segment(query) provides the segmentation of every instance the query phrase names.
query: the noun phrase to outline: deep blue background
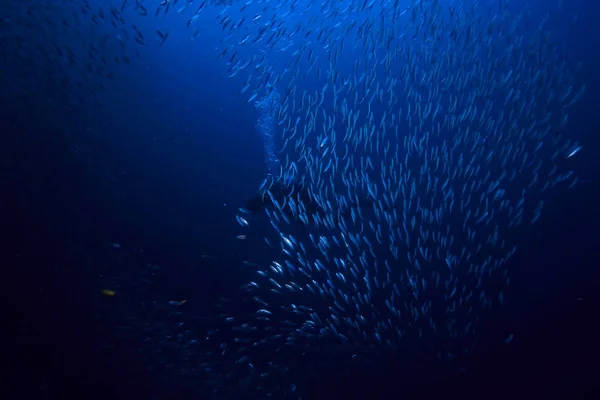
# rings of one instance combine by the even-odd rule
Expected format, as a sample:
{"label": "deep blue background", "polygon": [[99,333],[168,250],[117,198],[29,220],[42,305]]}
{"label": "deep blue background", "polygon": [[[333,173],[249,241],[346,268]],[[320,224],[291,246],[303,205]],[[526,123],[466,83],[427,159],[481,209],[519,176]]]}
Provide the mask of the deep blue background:
{"label": "deep blue background", "polygon": [[[103,80],[108,92],[83,93],[86,103],[69,108],[53,95],[57,86],[52,75],[33,79],[23,68],[25,62],[12,56],[16,41],[2,40],[0,106],[0,218],[4,236],[1,256],[5,331],[9,333],[3,358],[13,384],[1,390],[14,391],[8,398],[121,398],[149,398],[148,367],[129,353],[105,350],[112,315],[138,308],[126,302],[188,300],[188,314],[204,315],[217,298],[231,295],[248,276],[240,263],[257,251],[246,242],[233,239],[238,232],[234,211],[253,195],[265,174],[262,143],[255,131],[256,111],[238,94],[244,80],[227,78],[224,62],[215,58],[220,32],[207,24],[193,42],[183,22],[174,15],[158,20],[149,17],[135,22],[141,28],[171,30],[171,38],[161,47],[148,45],[128,64],[113,67],[114,80]],[[577,81],[587,83],[587,93],[572,115],[568,129],[584,146],[573,164],[583,183],[547,202],[547,210],[535,229],[524,234],[519,250],[508,266],[512,277],[511,308],[487,329],[501,337],[512,331],[516,336],[511,346],[489,347],[474,355],[474,368],[452,377],[426,369],[415,371],[414,386],[395,388],[395,372],[384,359],[379,370],[352,372],[346,380],[313,382],[314,398],[337,398],[362,392],[374,397],[393,389],[409,398],[431,398],[436,395],[487,398],[597,398],[600,321],[600,142],[600,78],[600,35],[597,28],[600,9],[591,2],[570,1],[568,7],[579,11],[579,20],[571,32],[565,32],[570,62],[584,62]],[[165,398],[187,398],[174,382]],[[3,24],[1,32],[20,28],[21,18],[12,18],[10,28]],[[101,289],[118,287],[115,298],[102,296]]]}

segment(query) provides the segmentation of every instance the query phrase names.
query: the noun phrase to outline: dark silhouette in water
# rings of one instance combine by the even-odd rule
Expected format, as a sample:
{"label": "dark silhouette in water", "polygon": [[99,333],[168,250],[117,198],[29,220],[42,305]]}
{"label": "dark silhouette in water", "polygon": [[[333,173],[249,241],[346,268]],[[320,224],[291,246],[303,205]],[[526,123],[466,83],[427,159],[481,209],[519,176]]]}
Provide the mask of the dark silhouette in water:
{"label": "dark silhouette in water", "polygon": [[[249,212],[256,213],[266,209],[275,209],[276,205],[273,203],[273,199],[281,205],[285,204],[287,198],[293,198],[296,202],[300,201],[306,209],[308,214],[316,213],[320,211],[324,211],[307,189],[303,185],[290,182],[284,182],[280,180],[276,180],[268,186],[264,184],[263,185],[256,196],[246,202],[246,208]],[[269,191],[271,195],[266,192]]]}
{"label": "dark silhouette in water", "polygon": [[[301,203],[302,208],[306,210],[306,214],[310,216],[317,214],[322,217],[326,216],[327,211],[319,204],[315,198],[304,185],[292,182],[286,182],[279,180],[274,180],[267,178],[259,190],[257,195],[246,202],[246,210],[252,213],[256,213],[260,212],[264,209],[274,210],[278,207],[274,204],[273,200],[281,206],[285,205],[289,198],[293,198],[296,204]],[[372,207],[375,202],[373,199],[362,196],[358,198],[359,204],[351,204],[340,210],[343,217],[350,217],[352,209]],[[333,209],[334,212],[339,209]]]}

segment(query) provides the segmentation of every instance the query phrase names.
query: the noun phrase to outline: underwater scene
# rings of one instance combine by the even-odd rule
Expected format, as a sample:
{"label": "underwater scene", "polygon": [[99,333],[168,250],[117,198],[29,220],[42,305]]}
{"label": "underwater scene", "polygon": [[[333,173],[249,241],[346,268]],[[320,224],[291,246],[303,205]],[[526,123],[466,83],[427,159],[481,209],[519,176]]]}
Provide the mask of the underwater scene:
{"label": "underwater scene", "polygon": [[600,395],[600,208],[600,4],[582,0],[4,0],[0,5],[1,206],[7,347],[8,382],[4,398],[185,400],[194,399],[597,399]]}

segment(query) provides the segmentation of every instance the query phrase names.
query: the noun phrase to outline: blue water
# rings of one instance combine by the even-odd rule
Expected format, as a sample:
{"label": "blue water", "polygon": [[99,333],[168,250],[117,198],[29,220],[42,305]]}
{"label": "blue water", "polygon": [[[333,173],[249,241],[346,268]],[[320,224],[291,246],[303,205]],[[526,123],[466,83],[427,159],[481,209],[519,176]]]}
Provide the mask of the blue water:
{"label": "blue water", "polygon": [[[153,5],[146,16],[127,14],[128,33],[133,22],[148,39],[144,47],[128,42],[126,52],[112,42],[93,51],[94,56],[105,55],[107,66],[100,72],[68,66],[52,47],[71,48],[78,62],[105,65],[91,58],[87,41],[67,35],[44,19],[72,21],[73,5],[77,11],[85,2],[73,0],[47,9],[43,1],[13,2],[0,8],[0,138],[0,217],[4,231],[2,258],[7,329],[18,354],[10,358],[11,374],[28,383],[13,385],[21,397],[56,399],[71,396],[86,398],[194,399],[215,398],[212,382],[202,382],[200,370],[212,367],[212,355],[196,351],[192,343],[225,326],[216,305],[224,298],[242,312],[250,307],[239,288],[256,274],[243,261],[267,263],[271,256],[260,240],[235,240],[240,231],[234,215],[255,194],[268,173],[278,173],[277,128],[241,91],[245,77],[228,77],[227,56],[218,58],[224,33],[216,19],[218,9],[212,7],[190,29],[176,12],[155,19]],[[600,35],[597,26],[600,9],[588,1],[570,1],[564,14],[578,14],[578,20],[553,32],[566,47],[566,64],[582,63],[575,80],[587,86],[586,95],[570,112],[567,132],[583,146],[571,163],[582,183],[547,200],[544,214],[536,225],[522,230],[518,238],[519,250],[507,265],[511,276],[508,306],[482,319],[482,336],[477,350],[461,368],[450,369],[420,360],[409,367],[384,354],[368,367],[354,368],[335,362],[335,346],[323,355],[332,366],[323,366],[318,376],[302,370],[302,359],[289,360],[304,399],[370,398],[460,396],[472,398],[596,398],[598,338],[600,211],[599,106]],[[275,71],[283,71],[288,64],[286,53],[272,53],[268,61]],[[99,24],[90,38],[124,35],[107,24]],[[162,47],[154,30],[171,32]],[[304,81],[302,89],[316,90],[320,82]],[[547,2],[537,2],[533,9],[544,15]],[[239,47],[239,57],[250,57],[251,47]],[[291,387],[274,398],[292,398]],[[257,222],[257,238],[269,223]],[[130,63],[112,61],[127,53]],[[105,2],[88,0],[94,10]],[[504,340],[514,334],[509,346]]]}

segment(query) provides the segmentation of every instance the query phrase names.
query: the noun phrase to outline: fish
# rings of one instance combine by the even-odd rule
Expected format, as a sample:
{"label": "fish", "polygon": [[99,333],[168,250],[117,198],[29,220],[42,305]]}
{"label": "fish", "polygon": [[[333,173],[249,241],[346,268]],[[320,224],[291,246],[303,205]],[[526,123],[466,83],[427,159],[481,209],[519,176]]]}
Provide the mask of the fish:
{"label": "fish", "polygon": [[[302,169],[302,187],[287,188],[271,187],[258,195],[243,208],[255,213],[263,210],[272,223],[271,247],[282,250],[283,265],[299,266],[294,270],[266,269],[264,279],[275,279],[291,305],[297,302],[295,287],[305,288],[326,311],[294,326],[301,331],[316,325],[322,327],[317,337],[331,335],[358,345],[399,349],[401,337],[475,337],[477,329],[473,311],[502,305],[510,279],[503,273],[507,260],[516,250],[516,244],[498,232],[525,226],[524,190],[542,193],[545,185],[573,182],[573,175],[546,175],[541,163],[552,166],[554,152],[570,155],[577,145],[561,151],[567,140],[548,140],[553,115],[533,109],[529,104],[546,89],[537,85],[536,71],[553,69],[540,61],[539,68],[524,67],[527,56],[519,50],[516,32],[494,36],[508,14],[490,9],[494,19],[449,6],[452,17],[425,0],[418,8],[389,7],[390,24],[407,34],[389,38],[381,50],[366,36],[388,33],[384,27],[367,15],[361,24],[354,15],[374,7],[374,2],[349,7],[338,15],[313,16],[313,26],[300,23],[290,35],[311,38],[325,47],[325,52],[307,44],[279,43],[274,36],[265,37],[259,26],[243,30],[243,44],[256,43],[253,35],[291,54],[289,83],[276,110],[276,125],[282,129],[283,154],[292,159],[281,162],[282,176]],[[340,70],[340,53],[352,50],[345,47],[337,30],[364,39],[352,49],[363,55],[349,72]],[[273,73],[265,71],[269,63],[262,56],[254,69],[261,71],[252,100],[265,91]],[[508,48],[513,57],[523,60],[521,66],[506,66],[490,49]],[[504,104],[495,109],[492,102],[478,101],[496,90],[506,94]],[[322,90],[300,88],[300,80],[316,79],[312,69],[321,80]],[[524,131],[516,129],[518,119],[534,121],[528,129],[530,140],[524,145]],[[293,343],[307,351],[313,341],[294,335]],[[525,188],[517,183],[516,169],[530,177]],[[553,100],[567,106],[572,95],[567,92]],[[342,304],[355,297],[355,314]],[[496,290],[484,290],[484,282],[498,281]],[[446,310],[442,317],[430,315],[435,306]],[[294,220],[306,226],[306,232],[296,233]],[[474,31],[485,37],[486,46],[479,46]],[[404,328],[407,318],[416,326],[412,333]],[[382,70],[368,69],[376,60],[381,60]],[[440,349],[439,358],[457,356]],[[542,214],[542,208],[532,209],[531,218]],[[538,45],[551,49],[554,44],[541,40]],[[549,74],[567,74],[560,66]],[[430,68],[424,69],[418,60],[426,60]],[[449,53],[440,50],[449,46],[456,49]],[[363,307],[377,310],[376,317]],[[260,20],[254,16],[248,14],[246,20]],[[319,108],[328,101],[330,109]],[[484,68],[480,55],[489,63]],[[498,258],[486,255],[498,251]],[[443,296],[434,295],[443,288]]]}
{"label": "fish", "polygon": [[[575,84],[577,67],[571,64],[552,32],[553,18],[530,24],[536,18],[529,5],[504,2],[458,4],[428,0],[404,2],[348,1],[160,1],[155,13],[148,13],[142,1],[123,1],[106,12],[88,2],[59,2],[9,16],[23,27],[21,34],[8,34],[17,51],[9,59],[28,72],[28,50],[49,66],[48,79],[39,80],[46,93],[64,93],[76,87],[97,87],[118,77],[116,65],[132,59],[156,31],[162,47],[170,33],[157,29],[172,5],[180,12],[169,14],[169,25],[203,23],[205,15],[213,18],[221,33],[214,54],[248,106],[258,111],[259,121],[269,134],[258,134],[265,150],[265,169],[278,179],[266,181],[235,217],[245,232],[236,238],[264,237],[264,253],[268,263],[244,264],[244,272],[251,275],[240,290],[270,314],[232,302],[223,316],[232,332],[214,331],[206,342],[212,354],[225,357],[207,366],[216,383],[228,379],[246,383],[258,399],[298,393],[294,366],[281,366],[288,355],[300,354],[314,366],[327,352],[322,343],[340,343],[332,360],[366,361],[422,343],[432,343],[431,354],[443,362],[467,356],[476,349],[480,326],[477,316],[509,301],[511,280],[507,265],[518,250],[517,234],[539,222],[545,212],[543,199],[577,184],[577,171],[563,167],[583,149],[569,128],[569,116],[587,95],[585,84]],[[236,368],[224,367],[229,353]],[[189,30],[190,37],[200,40],[198,30]],[[64,35],[73,43],[50,40]],[[270,385],[273,376],[289,376]],[[214,384],[215,396],[224,387]],[[537,48],[533,57],[527,48]],[[263,226],[254,220],[267,219]],[[560,11],[548,11],[557,18]]]}
{"label": "fish", "polygon": [[167,31],[166,33],[161,32],[160,30],[156,30],[157,34],[161,40],[160,41],[159,46],[162,46],[165,42],[169,36],[170,32],[171,31]]}
{"label": "fish", "polygon": [[243,227],[248,227],[249,225],[248,221],[244,218],[240,216],[236,216],[236,219],[239,224]]}

